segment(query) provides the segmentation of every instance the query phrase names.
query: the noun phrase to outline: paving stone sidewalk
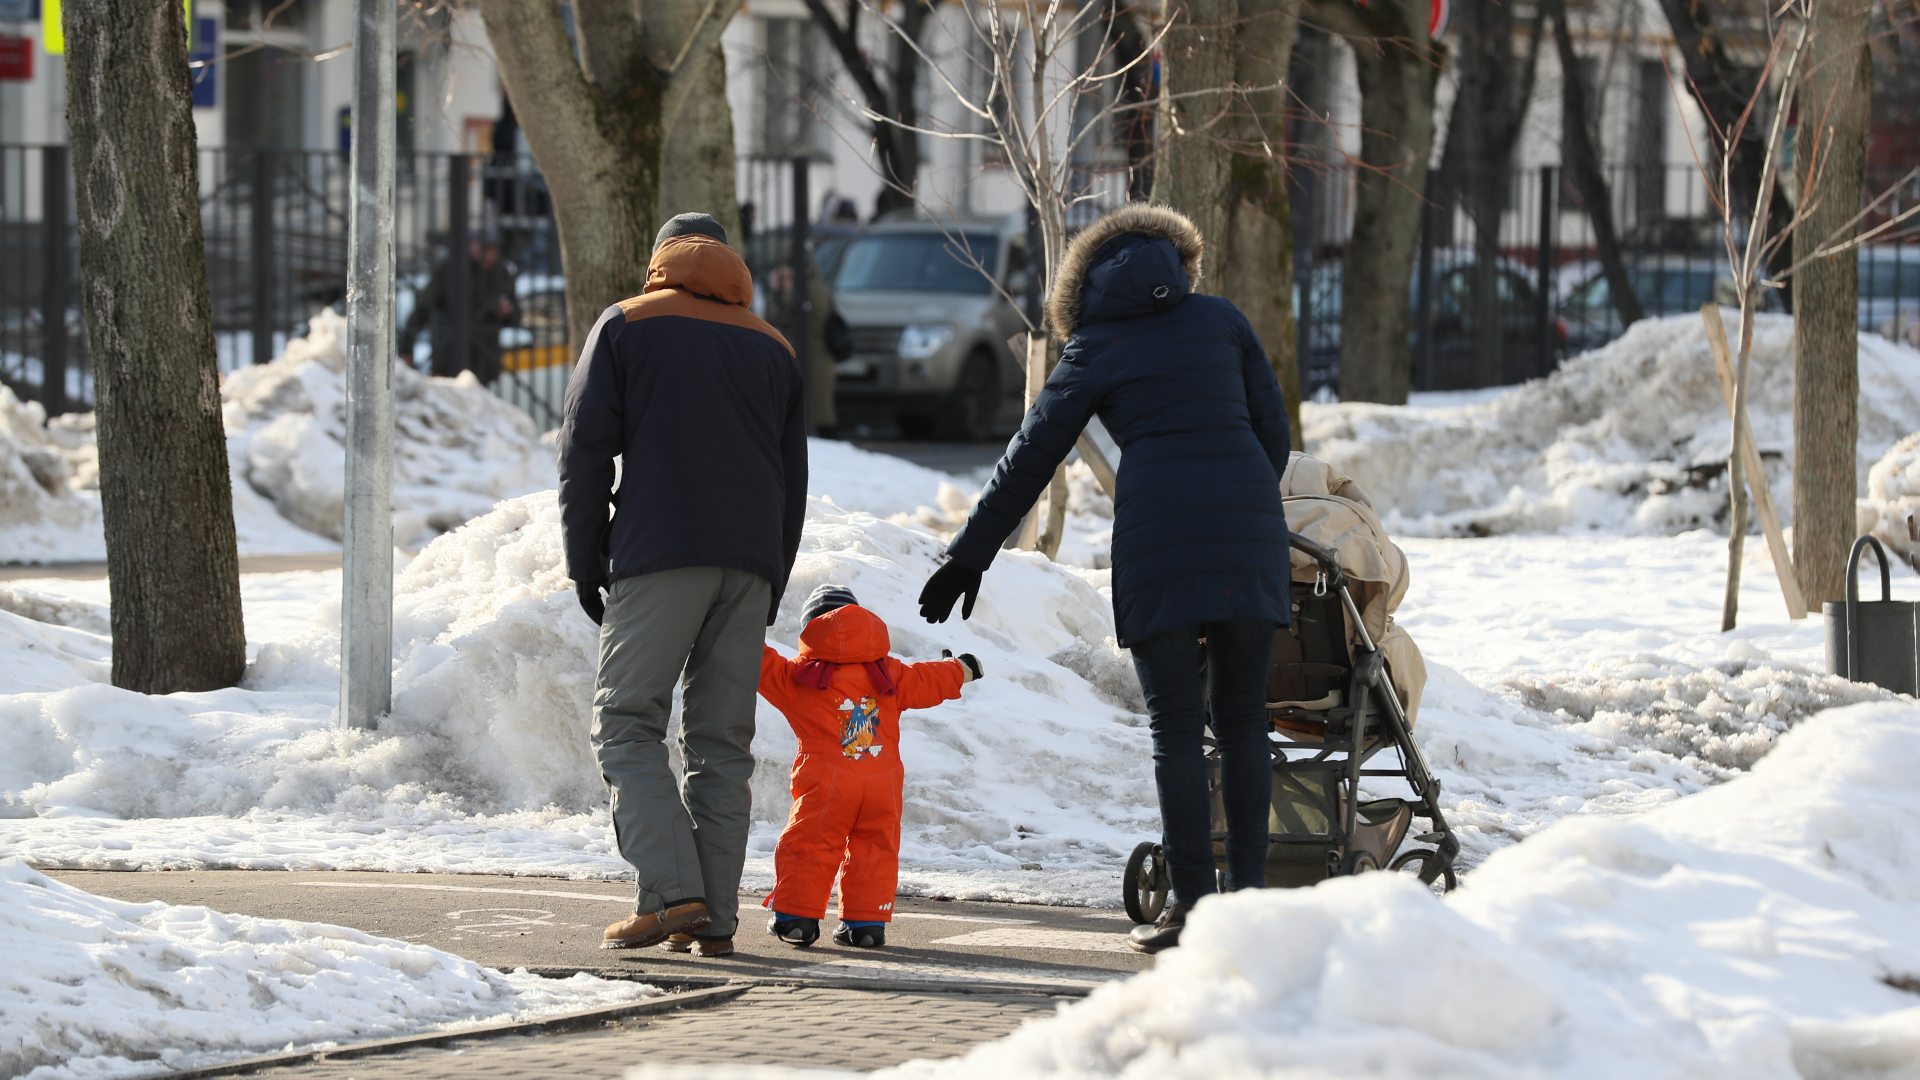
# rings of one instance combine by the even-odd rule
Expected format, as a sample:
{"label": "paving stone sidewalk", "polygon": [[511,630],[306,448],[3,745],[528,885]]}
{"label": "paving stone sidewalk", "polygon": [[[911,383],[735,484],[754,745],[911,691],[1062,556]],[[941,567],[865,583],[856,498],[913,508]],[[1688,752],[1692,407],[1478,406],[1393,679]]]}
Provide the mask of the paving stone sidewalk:
{"label": "paving stone sidewalk", "polygon": [[914,1059],[956,1056],[976,1044],[1008,1034],[1027,1021],[1051,1015],[1068,998],[1028,993],[912,992],[758,985],[728,1004],[617,1022],[593,1029],[468,1040],[374,1056],[277,1067],[250,1074],[265,1080],[569,1080],[617,1080],[635,1065],[771,1065],[864,1072]]}

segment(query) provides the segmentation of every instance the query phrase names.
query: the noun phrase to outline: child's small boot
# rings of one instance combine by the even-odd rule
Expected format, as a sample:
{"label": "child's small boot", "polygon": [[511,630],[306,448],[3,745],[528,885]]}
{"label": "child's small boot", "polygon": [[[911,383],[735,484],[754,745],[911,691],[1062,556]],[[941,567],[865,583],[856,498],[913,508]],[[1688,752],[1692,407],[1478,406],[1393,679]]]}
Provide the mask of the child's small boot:
{"label": "child's small boot", "polygon": [[880,922],[842,921],[833,936],[834,943],[859,948],[877,948],[885,945],[885,924]]}
{"label": "child's small boot", "polygon": [[793,917],[775,912],[768,922],[768,930],[771,935],[790,945],[803,948],[811,945],[817,941],[820,935],[819,919]]}

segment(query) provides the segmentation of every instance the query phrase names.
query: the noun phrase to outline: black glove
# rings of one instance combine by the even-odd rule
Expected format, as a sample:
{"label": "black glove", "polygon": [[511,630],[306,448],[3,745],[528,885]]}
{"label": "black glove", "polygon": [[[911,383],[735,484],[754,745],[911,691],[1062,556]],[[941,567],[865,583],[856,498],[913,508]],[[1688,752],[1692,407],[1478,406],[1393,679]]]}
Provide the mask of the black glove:
{"label": "black glove", "polygon": [[942,623],[949,617],[955,601],[964,595],[965,599],[961,614],[962,620],[970,618],[980,589],[982,573],[962,566],[950,560],[939,568],[929,579],[919,597],[920,613],[931,623]]}
{"label": "black glove", "polygon": [[604,583],[600,582],[576,582],[576,592],[583,611],[597,626],[602,624],[605,611],[605,602],[600,593]]}
{"label": "black glove", "polygon": [[[978,658],[970,653],[963,653],[957,658],[967,671],[962,683],[980,680],[983,676],[983,668]],[[942,649],[942,657],[946,659],[955,659],[954,655],[950,650]]]}

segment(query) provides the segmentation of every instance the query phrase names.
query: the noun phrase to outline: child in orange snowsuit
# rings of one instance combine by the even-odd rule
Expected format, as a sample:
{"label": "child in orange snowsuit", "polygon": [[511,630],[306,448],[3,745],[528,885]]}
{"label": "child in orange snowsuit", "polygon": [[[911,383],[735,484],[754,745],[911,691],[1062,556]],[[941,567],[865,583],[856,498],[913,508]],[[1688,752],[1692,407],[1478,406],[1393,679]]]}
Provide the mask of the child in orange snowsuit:
{"label": "child in orange snowsuit", "polygon": [[898,751],[900,713],[959,697],[962,684],[980,676],[980,664],[972,655],[907,665],[891,657],[887,625],[840,586],[820,586],[807,602],[799,655],[792,661],[765,647],[758,693],[785,715],[800,742],[791,773],[792,812],[775,850],[775,889],[764,905],[774,910],[768,931],[791,945],[806,946],[815,942],[836,875],[839,879],[841,924],[834,941],[863,948],[884,945],[884,925],[891,920],[897,879],[904,771]]}

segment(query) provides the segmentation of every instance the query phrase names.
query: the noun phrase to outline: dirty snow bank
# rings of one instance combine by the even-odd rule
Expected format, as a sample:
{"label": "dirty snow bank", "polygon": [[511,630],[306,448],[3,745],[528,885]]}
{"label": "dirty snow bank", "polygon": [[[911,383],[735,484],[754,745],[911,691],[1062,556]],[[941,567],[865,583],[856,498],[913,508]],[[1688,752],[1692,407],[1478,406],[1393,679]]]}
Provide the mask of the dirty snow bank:
{"label": "dirty snow bank", "polygon": [[396,1036],[425,1029],[573,1011],[657,995],[653,986],[579,976],[563,981],[493,970],[437,949],[328,925],[223,914],[202,907],[128,903],[92,895],[39,874],[17,859],[0,860],[0,948],[11,960],[0,973],[0,994],[8,1003],[0,1027],[0,1074],[34,1080],[150,1075],[158,1068],[188,1069],[251,1053]]}
{"label": "dirty snow bank", "polygon": [[[1920,569],[1920,430],[1898,441],[1869,471],[1868,497],[1858,502],[1859,534],[1871,533],[1912,566]],[[1862,598],[1878,599],[1870,585],[1862,585]]]}
{"label": "dirty snow bank", "polygon": [[[41,865],[86,868],[298,868],[623,876],[587,741],[595,636],[561,570],[557,510],[550,493],[517,499],[433,542],[401,575],[396,596],[396,714],[375,733],[336,730],[338,623],[324,613],[306,632],[262,645],[243,689],[149,698],[104,685],[105,639],[0,612],[0,648],[11,694],[0,698],[0,847]],[[1514,537],[1411,541],[1415,588],[1401,614],[1433,662],[1417,731],[1470,864],[1569,815],[1633,816],[1724,781],[1767,738],[1823,706],[1880,693],[1796,674],[1820,655],[1817,626],[1755,622],[1736,635],[1718,635],[1720,543],[1700,535],[1671,538]],[[1134,844],[1159,832],[1143,703],[1126,654],[1113,646],[1109,601],[1086,580],[1106,577],[1010,552],[987,577],[974,619],[929,627],[913,604],[942,547],[927,531],[813,501],[788,599],[768,637],[788,650],[798,641],[798,605],[818,582],[842,581],[889,622],[899,656],[930,660],[944,647],[981,655],[989,675],[958,700],[903,719],[907,774],[903,893],[1115,905],[1118,865]],[[783,718],[759,706],[750,888],[770,884],[772,846],[787,809],[786,776],[795,744]],[[1749,573],[1743,611],[1778,602],[1764,573]],[[1530,708],[1516,680],[1525,676],[1564,693]],[[338,575],[309,575],[329,590],[313,607],[337,601]],[[292,579],[275,589],[275,603],[297,606]]]}
{"label": "dirty snow bank", "polygon": [[[88,558],[97,547],[102,555],[96,464],[90,417],[62,417],[49,424],[43,407],[37,402],[21,402],[8,387],[0,386],[0,562]],[[71,554],[75,537],[82,537],[83,554]]]}
{"label": "dirty snow bank", "polygon": [[1794,732],[1751,775],[1629,822],[1590,818],[1567,821],[1488,860],[1449,902],[1441,902],[1402,875],[1374,874],[1302,890],[1241,893],[1202,901],[1179,949],[1160,956],[1153,971],[1096,990],[1088,1000],[954,1061],[913,1063],[882,1074],[895,1077],[1378,1077],[1755,1078],[1908,1076],[1920,1049],[1920,797],[1910,781],[1920,767],[1920,709],[1909,703],[1868,705],[1822,713]]}
{"label": "dirty snow bank", "polygon": [[[404,364],[394,366],[394,490],[396,543],[410,548],[489,510],[497,500],[550,487],[555,479],[553,456],[524,412],[496,397],[467,372],[454,379],[426,377]],[[344,485],[346,319],[328,309],[312,318],[308,336],[290,341],[283,356],[271,363],[237,369],[222,385],[223,414],[236,471],[289,521],[309,531],[338,541],[342,533]]]}
{"label": "dirty snow bank", "polygon": [[[1719,524],[1725,512],[1724,463],[1731,431],[1700,318],[1695,314],[1640,321],[1618,340],[1568,361],[1555,373],[1484,402],[1434,409],[1363,404],[1302,405],[1307,450],[1359,481],[1383,510],[1387,528],[1398,535],[1459,536],[1575,528],[1659,535]],[[1920,428],[1920,351],[1867,333],[1859,337],[1860,398],[1859,481],[1864,491],[1869,469],[1897,439]],[[1757,322],[1751,374],[1751,417],[1756,440],[1769,461],[1769,478],[1783,513],[1791,508],[1792,402],[1792,319],[1762,315]]]}

